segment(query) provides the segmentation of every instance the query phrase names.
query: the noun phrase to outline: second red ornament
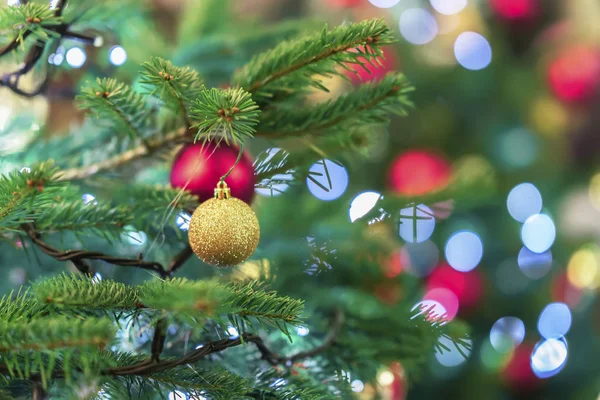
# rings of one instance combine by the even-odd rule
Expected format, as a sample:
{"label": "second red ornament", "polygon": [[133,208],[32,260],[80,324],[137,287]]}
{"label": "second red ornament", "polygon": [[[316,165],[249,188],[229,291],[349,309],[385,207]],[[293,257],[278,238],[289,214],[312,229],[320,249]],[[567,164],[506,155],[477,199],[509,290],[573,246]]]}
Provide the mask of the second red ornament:
{"label": "second red ornament", "polygon": [[245,202],[250,204],[254,196],[254,186],[256,182],[252,160],[248,153],[244,152],[238,164],[234,165],[240,152],[238,148],[223,144],[217,145],[211,142],[204,144],[200,143],[190,144],[183,147],[176,156],[173,163],[170,176],[170,184],[176,188],[184,188],[193,194],[199,197],[199,201],[203,202],[213,197],[214,188],[222,177],[235,165],[234,169],[226,179],[227,184],[236,197]]}

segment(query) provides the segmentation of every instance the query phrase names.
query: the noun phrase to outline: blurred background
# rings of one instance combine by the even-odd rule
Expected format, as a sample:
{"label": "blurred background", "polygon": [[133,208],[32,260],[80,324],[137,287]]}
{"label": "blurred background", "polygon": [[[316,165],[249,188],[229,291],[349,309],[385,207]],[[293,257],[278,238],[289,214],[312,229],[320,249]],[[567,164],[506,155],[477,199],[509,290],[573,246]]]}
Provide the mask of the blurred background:
{"label": "blurred background", "polygon": [[[326,203],[353,222],[375,208],[383,191],[409,196],[430,194],[447,186],[455,174],[485,176],[488,183],[482,193],[465,193],[457,200],[406,208],[405,215],[436,216],[409,224],[400,222],[396,231],[386,233],[399,241],[392,260],[380,263],[389,280],[372,287],[383,302],[395,303],[403,290],[393,279],[400,274],[412,274],[423,285],[422,302],[450,318],[463,319],[472,328],[472,349],[467,360],[455,351],[435,355],[420,380],[408,383],[399,363],[378,374],[378,388],[356,380],[352,384],[358,398],[413,399],[447,398],[458,399],[600,399],[600,305],[597,294],[600,283],[600,8],[599,0],[260,0],[231,2],[232,12],[223,18],[217,8],[203,17],[222,25],[221,41],[199,41],[194,29],[200,15],[184,11],[202,0],[148,0],[138,21],[110,14],[104,22],[119,32],[98,47],[67,40],[48,56],[48,63],[58,67],[47,96],[24,100],[4,89],[0,92],[0,129],[7,131],[0,146],[3,157],[19,151],[37,134],[49,138],[82,128],[83,115],[72,102],[82,80],[111,74],[126,81],[134,80],[140,64],[153,54],[171,58],[176,64],[196,67],[209,85],[224,86],[232,72],[256,52],[251,27],[305,17],[332,25],[383,16],[397,35],[398,44],[388,47],[380,68],[328,82],[333,97],[361,81],[377,80],[390,70],[403,71],[416,88],[411,97],[416,106],[407,118],[395,118],[389,131],[373,131],[366,160],[330,163],[331,187],[326,191],[310,180],[297,189],[313,207]],[[29,277],[50,273],[24,262],[7,271],[3,292],[22,285]],[[135,173],[139,181],[167,184],[169,166],[154,166]],[[284,28],[255,42],[276,44],[287,37]],[[280,185],[281,192],[257,191],[258,203],[269,197],[285,198],[286,185]],[[27,167],[6,161],[0,164],[2,171]],[[142,246],[147,238],[140,232],[137,242],[124,245]],[[177,216],[181,229],[186,229],[186,214]],[[96,192],[85,193],[85,202],[94,202]],[[15,69],[4,61],[2,71]],[[324,93],[315,93],[315,100],[323,100]]]}

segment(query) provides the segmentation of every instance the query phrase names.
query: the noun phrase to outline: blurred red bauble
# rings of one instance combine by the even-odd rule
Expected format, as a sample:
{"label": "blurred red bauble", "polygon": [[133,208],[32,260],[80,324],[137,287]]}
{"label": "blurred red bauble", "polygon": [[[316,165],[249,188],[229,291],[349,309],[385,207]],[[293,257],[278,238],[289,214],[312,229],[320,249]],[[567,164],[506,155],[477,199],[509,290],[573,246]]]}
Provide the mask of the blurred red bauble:
{"label": "blurred red bauble", "polygon": [[538,15],[540,9],[539,7],[538,0],[489,0],[490,9],[500,18],[507,21],[512,22],[530,20],[534,18]]}
{"label": "blurred red bauble", "polygon": [[561,51],[548,67],[547,76],[548,83],[552,91],[556,97],[565,102],[572,103],[581,103],[590,100],[600,90],[600,49],[590,47],[583,45],[578,45]]}
{"label": "blurred red bauble", "polygon": [[448,162],[437,154],[423,150],[412,150],[404,153],[397,157],[392,163],[388,171],[388,185],[390,189],[399,194],[408,196],[421,195],[434,191],[442,189],[448,184],[451,178],[451,168]]}
{"label": "blurred red bauble", "polygon": [[383,78],[387,73],[396,69],[396,62],[394,50],[389,47],[383,47],[383,57],[378,58],[378,62],[368,63],[362,56],[358,59],[364,62],[364,66],[357,64],[348,64],[349,70],[345,71],[346,76],[355,84],[358,84],[371,81],[377,81]]}
{"label": "blurred red bauble", "polygon": [[364,4],[368,0],[327,0],[327,2],[331,7],[348,8],[355,8],[359,6]]}
{"label": "blurred red bauble", "polygon": [[[238,156],[239,149],[222,144],[218,147],[212,143],[197,143],[187,145],[181,149],[175,157],[170,175],[170,184],[176,188],[184,188],[193,194],[199,197],[200,203],[214,197],[214,190],[219,180],[235,163]],[[226,180],[227,185],[231,188],[231,195],[247,203],[251,202],[254,195],[255,176],[250,156],[245,151],[243,156]]]}
{"label": "blurred red bauble", "polygon": [[460,311],[471,309],[477,305],[483,294],[483,284],[481,274],[477,268],[467,272],[460,272],[452,268],[448,265],[444,263],[436,268],[427,279],[426,287],[428,292],[434,289],[438,289],[442,288],[450,291],[457,297]]}
{"label": "blurred red bauble", "polygon": [[504,380],[510,388],[516,391],[527,391],[533,389],[540,384],[540,380],[535,375],[531,367],[531,357],[534,347],[529,344],[523,343],[515,349],[513,355],[503,371],[503,376]]}

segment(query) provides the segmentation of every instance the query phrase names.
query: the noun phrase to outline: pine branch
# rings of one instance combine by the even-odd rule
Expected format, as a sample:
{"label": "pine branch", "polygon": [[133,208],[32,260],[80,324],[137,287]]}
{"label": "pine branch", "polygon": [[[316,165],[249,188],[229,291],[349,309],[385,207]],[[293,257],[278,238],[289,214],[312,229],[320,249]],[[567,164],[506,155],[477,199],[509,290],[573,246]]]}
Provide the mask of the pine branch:
{"label": "pine branch", "polygon": [[257,95],[262,99],[272,97],[274,92],[290,92],[302,90],[311,86],[326,90],[320,82],[317,76],[340,75],[336,68],[341,67],[349,68],[345,64],[373,64],[382,54],[380,46],[392,43],[393,39],[383,19],[374,19],[344,26],[340,26],[328,31],[324,29],[321,33],[308,36],[298,40],[283,42],[272,50],[258,55],[234,76],[234,83]]}
{"label": "pine branch", "polygon": [[353,91],[332,100],[310,107],[290,109],[279,109],[271,111],[267,114],[258,128],[269,137],[285,137],[305,135],[321,135],[329,133],[332,129],[345,130],[361,125],[369,125],[385,123],[389,120],[389,113],[405,116],[412,105],[405,94],[413,90],[402,74],[389,75],[379,82],[366,84]]}
{"label": "pine branch", "polygon": [[47,29],[47,25],[56,25],[62,22],[60,15],[56,15],[54,10],[49,8],[47,4],[45,5],[33,3],[28,3],[21,6],[11,6],[0,9],[0,30],[6,31],[9,30],[14,32],[16,42],[23,45],[25,38],[30,35],[41,40],[46,40],[51,37],[59,37],[53,30]]}
{"label": "pine branch", "polygon": [[97,78],[95,82],[87,82],[85,86],[81,89],[81,93],[75,98],[79,101],[80,108],[89,110],[94,116],[103,120],[103,123],[110,124],[115,130],[117,134],[126,135],[132,138],[137,138],[141,140],[147,149],[151,149],[151,144],[147,141],[145,131],[149,123],[148,117],[149,111],[147,104],[143,96],[135,92],[128,86],[114,79],[108,78]]}
{"label": "pine branch", "polygon": [[192,126],[198,130],[195,140],[208,141],[216,135],[219,135],[217,141],[223,140],[228,144],[232,144],[238,146],[242,145],[247,138],[252,138],[257,124],[260,111],[249,93],[242,89],[219,89],[214,88],[203,90],[193,104],[191,111],[191,117],[199,122]]}
{"label": "pine branch", "polygon": [[53,350],[67,348],[93,347],[104,348],[114,338],[115,332],[114,324],[108,318],[91,318],[84,320],[75,319],[68,317],[59,316],[48,318],[40,318],[29,321],[8,322],[0,321],[0,352],[17,352],[25,350]]}
{"label": "pine branch", "polygon": [[138,307],[138,297],[135,289],[118,282],[107,280],[96,281],[91,278],[82,275],[68,274],[64,273],[56,277],[39,281],[32,286],[33,293],[37,298],[40,303],[73,308],[98,309],[133,309]]}
{"label": "pine branch", "polygon": [[192,101],[198,98],[205,89],[197,72],[188,67],[180,67],[174,66],[171,62],[158,57],[153,57],[142,65],[140,84],[146,85],[147,90],[150,95],[154,95],[160,98],[166,106],[171,108],[180,115],[188,128],[192,126],[189,116],[190,108]]}

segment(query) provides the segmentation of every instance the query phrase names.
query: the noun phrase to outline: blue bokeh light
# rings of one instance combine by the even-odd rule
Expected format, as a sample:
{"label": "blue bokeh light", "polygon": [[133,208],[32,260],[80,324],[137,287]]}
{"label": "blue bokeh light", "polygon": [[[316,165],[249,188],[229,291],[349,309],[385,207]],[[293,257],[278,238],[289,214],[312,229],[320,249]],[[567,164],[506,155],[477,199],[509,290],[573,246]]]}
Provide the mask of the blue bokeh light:
{"label": "blue bokeh light", "polygon": [[541,313],[538,322],[538,331],[545,339],[557,339],[562,337],[567,334],[571,326],[572,320],[571,312],[568,306],[564,303],[557,302],[548,304]]}
{"label": "blue bokeh light", "polygon": [[513,188],[509,193],[507,199],[507,207],[510,214],[514,219],[520,222],[525,222],[530,217],[540,212],[543,204],[542,197],[538,189],[532,183],[521,183]]}
{"label": "blue bokeh light", "polygon": [[511,350],[521,344],[525,336],[525,326],[522,320],[516,317],[509,316],[503,317],[497,320],[492,327],[490,333],[490,341],[495,350],[503,353]]}
{"label": "blue bokeh light", "polygon": [[[264,179],[255,186],[255,193],[267,197],[275,197],[284,193],[290,186],[287,182],[291,183],[294,179],[293,170],[290,170],[286,173],[273,175],[271,178]],[[257,157],[257,160],[254,165],[255,170],[258,171],[267,167],[276,155],[278,157],[279,162],[272,167],[277,168],[284,166],[287,161],[288,153],[278,148],[269,148]]]}
{"label": "blue bokeh light", "polygon": [[[442,365],[446,367],[454,367],[463,364],[467,359],[460,353],[462,352],[468,356],[470,356],[470,349],[466,347],[461,347],[461,351],[457,348],[460,344],[455,344],[452,340],[444,336],[440,336],[439,343],[450,350],[443,350],[443,351],[436,347],[435,353],[435,357],[438,362]],[[464,340],[470,344],[471,340]]]}
{"label": "blue bokeh light", "polygon": [[408,242],[415,243],[419,243],[428,240],[434,232],[436,222],[431,209],[426,206],[421,204],[421,205],[405,208],[400,211],[400,215],[399,234],[401,238]]}
{"label": "blue bokeh light", "polygon": [[462,32],[457,38],[454,45],[454,54],[459,64],[465,68],[471,70],[480,70],[486,67],[490,64],[492,57],[492,51],[489,42],[481,34],[474,32]]}
{"label": "blue bokeh light", "polygon": [[456,14],[463,10],[467,5],[467,0],[430,0],[431,5],[438,13],[446,15],[451,15]]}
{"label": "blue bokeh light", "polygon": [[534,373],[538,378],[546,379],[558,374],[566,364],[568,356],[568,349],[565,337],[560,339],[548,339],[538,342],[531,356],[531,366]]}
{"label": "blue bokeh light", "polygon": [[109,54],[109,60],[113,65],[118,66],[122,65],[126,62],[127,58],[127,54],[124,48],[120,46],[115,46],[110,49]]}
{"label": "blue bokeh light", "polygon": [[345,191],[348,185],[349,180],[346,168],[333,161],[325,159],[312,165],[309,171],[309,176],[306,180],[307,186],[310,192],[317,198],[321,200],[328,201],[334,200],[340,197]]}
{"label": "blue bokeh light", "polygon": [[438,263],[439,259],[439,251],[436,244],[429,240],[421,243],[406,243],[403,248],[408,256],[409,263],[408,270],[411,273],[419,277],[424,277],[429,275]]}
{"label": "blue bokeh light", "polygon": [[523,244],[530,250],[536,253],[543,253],[549,249],[554,242],[556,235],[556,229],[553,221],[547,214],[535,214],[527,219],[523,225],[521,231],[521,236]]}
{"label": "blue bokeh light", "polygon": [[445,249],[445,256],[447,261],[451,267],[458,271],[465,272],[472,270],[478,265],[482,258],[483,252],[483,245],[481,239],[476,233],[469,231],[461,231],[456,233],[447,241]]}
{"label": "blue bokeh light", "polygon": [[431,42],[436,36],[438,32],[438,25],[434,16],[426,10],[417,8],[412,8],[404,11],[400,16],[399,25],[401,34],[410,44],[421,45]]}
{"label": "blue bokeh light", "polygon": [[390,8],[396,5],[401,1],[399,0],[369,0],[370,3],[376,7],[381,8]]}
{"label": "blue bokeh light", "polygon": [[548,250],[542,253],[537,253],[533,252],[526,247],[522,247],[518,255],[518,264],[520,269],[524,275],[531,279],[539,279],[546,275],[550,270],[552,266],[552,254],[550,250]]}

